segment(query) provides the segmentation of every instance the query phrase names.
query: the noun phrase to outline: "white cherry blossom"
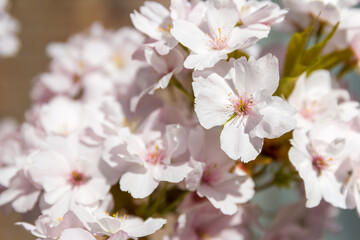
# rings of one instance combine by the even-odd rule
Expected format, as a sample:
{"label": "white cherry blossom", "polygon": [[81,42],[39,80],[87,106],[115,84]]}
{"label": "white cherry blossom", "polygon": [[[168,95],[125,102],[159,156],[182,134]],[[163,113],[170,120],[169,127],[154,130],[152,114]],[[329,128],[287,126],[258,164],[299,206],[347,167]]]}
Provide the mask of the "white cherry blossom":
{"label": "white cherry blossom", "polygon": [[291,130],[296,126],[296,122],[292,117],[296,110],[288,104],[285,100],[279,97],[272,96],[278,86],[279,81],[278,64],[277,59],[271,55],[267,55],[257,60],[251,57],[247,62],[246,58],[242,58],[234,62],[234,76],[229,80],[224,79],[215,73],[211,74],[205,79],[203,84],[192,85],[198,94],[195,99],[195,111],[202,126],[207,129],[217,126],[224,126],[220,137],[221,147],[229,157],[235,160],[240,159],[244,162],[248,162],[256,158],[262,148],[264,138],[276,138]]}
{"label": "white cherry blossom", "polygon": [[122,129],[117,137],[111,137],[106,140],[104,144],[105,148],[103,157],[108,163],[111,166],[119,169],[120,179],[120,187],[122,191],[127,191],[135,198],[144,198],[151,194],[161,181],[165,181],[175,183],[181,182],[191,170],[187,161],[175,161],[175,158],[182,154],[185,150],[184,146],[184,142],[186,134],[185,130],[179,125],[168,125],[163,133],[159,131],[147,131],[139,135],[132,134],[127,128]]}
{"label": "white cherry blossom", "polygon": [[174,26],[171,30],[172,35],[183,45],[191,50],[190,54],[184,62],[184,67],[191,69],[196,69],[201,70],[205,68],[212,67],[219,61],[222,59],[227,59],[227,54],[239,49],[245,49],[255,44],[261,38],[267,37],[268,33],[268,29],[258,25],[256,30],[237,27],[238,19],[239,19],[237,10],[231,5],[218,8],[213,5],[210,5],[207,11],[206,19],[207,21],[204,27],[199,27],[192,23],[184,20],[176,20],[173,24]]}
{"label": "white cherry blossom", "polygon": [[96,210],[91,212],[81,208],[75,210],[76,214],[89,231],[96,235],[100,236],[105,235],[109,237],[109,240],[123,240],[136,238],[140,237],[144,237],[154,233],[162,227],[167,221],[161,218],[149,218],[144,221],[141,218],[125,214],[121,215],[117,213],[112,216],[100,210]]}
{"label": "white cherry blossom", "polygon": [[185,180],[187,188],[192,191],[196,191],[200,197],[205,197],[212,203],[214,207],[220,209],[222,213],[229,215],[235,214],[238,210],[238,204],[246,202],[252,198],[254,194],[254,183],[248,175],[235,165],[234,161],[228,158],[224,152],[220,149],[216,140],[220,133],[215,129],[205,132],[200,126],[190,132],[189,136],[188,145],[191,157],[191,164],[194,168]]}

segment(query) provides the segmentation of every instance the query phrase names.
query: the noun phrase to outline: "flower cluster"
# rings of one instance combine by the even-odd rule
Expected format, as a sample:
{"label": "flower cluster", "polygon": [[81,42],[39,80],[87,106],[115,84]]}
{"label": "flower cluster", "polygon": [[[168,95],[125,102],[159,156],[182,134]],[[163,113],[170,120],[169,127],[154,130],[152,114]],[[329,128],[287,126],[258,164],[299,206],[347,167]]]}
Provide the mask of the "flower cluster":
{"label": "flower cluster", "polygon": [[[173,231],[164,235],[165,240],[220,239],[254,239],[257,232],[262,232],[262,239],[319,239],[325,230],[337,231],[332,206],[351,209],[356,207],[360,214],[360,152],[356,146],[360,139],[360,114],[358,102],[351,100],[350,94],[335,77],[333,69],[338,65],[342,66],[336,77],[340,79],[349,71],[359,66],[360,27],[347,25],[354,20],[352,5],[357,1],[284,1],[287,11],[271,1],[222,0],[197,1],[172,0],[168,9],[156,2],[147,2],[130,16],[136,29],[105,30],[99,23],[93,24],[88,31],[73,36],[65,43],[52,43],[46,50],[51,59],[49,71],[37,77],[32,90],[33,103],[21,125],[5,119],[0,126],[0,205],[20,213],[25,213],[36,218],[35,225],[23,222],[17,223],[39,239],[96,239],[125,240],[148,236],[164,226],[169,215],[177,218]],[[298,187],[302,199],[279,210],[269,227],[261,224],[261,207],[250,202],[258,191],[270,186]],[[286,18],[303,31],[292,35],[285,58],[271,46],[263,48],[256,42],[267,37],[273,25],[281,23]],[[301,15],[314,18],[314,22],[302,27]],[[340,41],[342,35],[349,37],[346,43]],[[316,41],[307,49],[307,43]],[[339,42],[347,45],[340,48]]]}

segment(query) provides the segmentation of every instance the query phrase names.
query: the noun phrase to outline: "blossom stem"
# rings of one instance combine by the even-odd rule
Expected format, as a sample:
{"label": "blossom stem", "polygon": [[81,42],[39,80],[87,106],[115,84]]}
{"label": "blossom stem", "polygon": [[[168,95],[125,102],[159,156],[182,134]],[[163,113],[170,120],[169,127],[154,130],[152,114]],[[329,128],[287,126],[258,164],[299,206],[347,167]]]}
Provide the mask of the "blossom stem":
{"label": "blossom stem", "polygon": [[170,81],[170,84],[174,86],[182,92],[189,98],[191,102],[194,102],[194,98],[195,99],[193,95],[187,91],[179,81],[174,77],[172,77]]}

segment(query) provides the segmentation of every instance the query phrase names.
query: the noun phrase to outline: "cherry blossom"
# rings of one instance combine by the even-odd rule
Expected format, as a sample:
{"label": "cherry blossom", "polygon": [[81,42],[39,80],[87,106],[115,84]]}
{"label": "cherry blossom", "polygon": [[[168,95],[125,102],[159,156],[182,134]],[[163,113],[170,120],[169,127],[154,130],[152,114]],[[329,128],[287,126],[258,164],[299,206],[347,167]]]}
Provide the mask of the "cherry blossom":
{"label": "cherry blossom", "polygon": [[140,217],[131,216],[126,214],[122,215],[116,213],[111,216],[107,213],[100,210],[96,210],[92,212],[86,210],[81,208],[75,210],[76,214],[89,231],[96,235],[104,235],[108,236],[110,240],[125,239],[141,237],[147,236],[153,233],[161,228],[167,221],[161,218],[149,218],[144,221]]}
{"label": "cherry blossom", "polygon": [[100,148],[89,148],[79,143],[77,136],[73,136],[68,138],[60,137],[47,137],[44,148],[35,152],[29,156],[30,165],[29,166],[29,173],[33,180],[44,188],[43,202],[41,206],[44,213],[48,213],[52,217],[56,219],[69,210],[73,209],[78,205],[91,207],[99,204],[101,200],[104,200],[110,188],[111,182],[108,181],[104,171],[105,164],[102,166],[100,155]]}
{"label": "cherry blossom", "polygon": [[163,133],[156,131],[148,131],[144,132],[140,135],[133,134],[126,128],[119,132],[118,136],[108,138],[105,143],[105,152],[104,159],[108,162],[110,166],[116,167],[120,169],[120,173],[124,171],[120,179],[120,187],[122,191],[128,191],[135,198],[144,198],[151,194],[158,185],[160,181],[164,181],[176,183],[182,181],[191,170],[189,164],[184,161],[174,161],[173,159],[182,154],[185,149],[182,145],[184,145],[185,131],[180,125],[168,125]]}
{"label": "cherry blossom", "polygon": [[212,67],[219,61],[222,59],[227,59],[227,54],[239,49],[245,49],[255,44],[258,40],[267,36],[268,34],[268,29],[261,26],[258,26],[256,30],[245,28],[241,28],[236,26],[239,18],[238,13],[231,5],[225,6],[218,8],[213,5],[210,5],[207,11],[206,20],[207,25],[201,28],[190,22],[183,20],[175,20],[173,23],[173,27],[171,30],[172,35],[183,45],[191,50],[190,54],[184,62],[184,66],[190,69],[201,70],[205,68]]}
{"label": "cherry blossom", "polygon": [[306,73],[300,76],[296,83],[295,87],[288,99],[289,103],[297,109],[297,113],[295,117],[297,121],[297,127],[309,128],[323,113],[335,110],[342,103],[349,100],[350,97],[348,92],[342,89],[333,87],[335,84],[332,79],[329,72],[324,70],[320,70],[312,73],[310,76],[306,77]]}
{"label": "cherry blossom", "polygon": [[230,158],[235,159],[240,159],[244,162],[248,162],[256,158],[262,148],[264,138],[276,138],[289,131],[295,127],[296,123],[292,116],[296,111],[285,100],[279,97],[272,96],[278,86],[279,76],[277,59],[271,55],[267,55],[257,60],[250,58],[247,62],[246,58],[241,58],[234,62],[234,74],[230,80],[225,80],[215,73],[208,76],[206,80],[208,87],[203,87],[200,85],[192,85],[198,94],[195,99],[195,111],[199,119],[201,125],[207,129],[217,126],[224,126],[220,137],[221,147]]}
{"label": "cherry blossom", "polygon": [[76,240],[74,239],[83,240],[94,240],[96,239],[90,232],[86,231],[84,226],[78,218],[72,211],[68,211],[61,217],[56,220],[52,220],[48,215],[41,215],[35,222],[35,226],[24,222],[19,222],[15,224],[21,226],[39,239],[48,239],[71,240]]}
{"label": "cherry blossom", "polygon": [[339,167],[350,155],[345,150],[346,139],[342,136],[333,131],[343,125],[337,124],[330,117],[330,120],[321,119],[308,131],[298,129],[293,132],[293,139],[291,142],[293,146],[289,152],[289,156],[290,160],[299,173],[300,177],[304,180],[307,203],[306,201],[306,207],[314,207],[318,205],[322,199],[330,203],[334,206],[345,208],[346,206],[345,202],[346,196],[341,191],[341,183],[337,178],[335,174]]}
{"label": "cherry blossom", "polygon": [[254,184],[247,174],[235,165],[233,161],[226,156],[217,145],[218,131],[214,130],[205,133],[201,126],[191,131],[189,136],[188,145],[191,157],[191,163],[194,168],[185,180],[187,188],[192,191],[196,191],[200,197],[206,197],[214,206],[214,207],[219,209],[225,214],[232,214],[236,213],[238,209],[237,205],[245,202],[251,199],[254,194]]}

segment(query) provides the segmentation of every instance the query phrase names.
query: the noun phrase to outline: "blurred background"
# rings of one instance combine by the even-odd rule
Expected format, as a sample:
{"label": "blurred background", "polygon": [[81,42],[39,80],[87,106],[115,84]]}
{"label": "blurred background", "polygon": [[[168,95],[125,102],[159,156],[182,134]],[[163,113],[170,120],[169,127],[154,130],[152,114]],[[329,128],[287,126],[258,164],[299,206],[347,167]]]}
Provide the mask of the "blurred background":
{"label": "blurred background", "polygon": [[[47,44],[51,42],[65,42],[70,35],[86,30],[95,20],[101,23],[107,28],[117,28],[127,25],[131,25],[129,14],[143,4],[144,0],[48,0],[11,0],[10,13],[21,23],[21,30],[19,36],[22,46],[16,57],[0,59],[0,118],[12,117],[21,122],[25,112],[30,106],[30,90],[34,77],[47,70],[49,61],[45,52]],[[347,211],[340,212],[339,222],[343,231],[337,235],[329,234],[324,239],[356,240],[360,238],[360,221],[355,211]],[[14,226],[14,222],[19,221],[21,216],[14,214],[7,214],[0,211],[0,240],[21,240],[33,238],[21,228]],[[270,189],[257,195],[255,201],[272,211],[283,204],[297,199],[294,191]],[[355,76],[350,85],[354,91],[360,92],[359,77]],[[168,0],[156,0],[166,6],[170,5]]]}

